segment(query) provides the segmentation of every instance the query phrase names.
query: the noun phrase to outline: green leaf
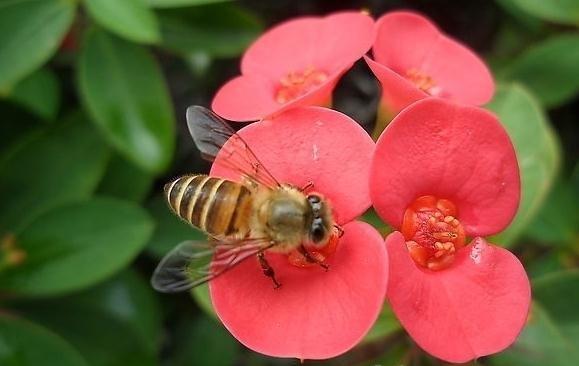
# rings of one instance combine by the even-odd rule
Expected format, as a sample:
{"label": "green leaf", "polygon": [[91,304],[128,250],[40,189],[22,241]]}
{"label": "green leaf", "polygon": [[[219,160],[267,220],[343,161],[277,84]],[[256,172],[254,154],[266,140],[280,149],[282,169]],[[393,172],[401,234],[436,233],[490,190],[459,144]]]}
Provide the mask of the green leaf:
{"label": "green leaf", "polygon": [[14,232],[38,215],[56,206],[89,197],[95,189],[104,172],[109,153],[93,127],[86,122],[81,115],[74,115],[61,123],[57,123],[46,130],[30,135],[0,161],[0,235],[8,231]]}
{"label": "green leaf", "polygon": [[193,227],[177,217],[171,210],[168,205],[164,196],[155,196],[147,205],[148,210],[154,219],[156,224],[154,233],[147,247],[147,251],[157,258],[161,258],[183,241],[190,240],[207,240],[207,235]]}
{"label": "green leaf", "polygon": [[[131,352],[134,346],[148,354],[150,359],[155,354],[160,344],[161,328],[159,306],[150,285],[133,272],[125,271],[118,276],[97,286],[72,295],[43,301],[21,301],[8,305],[13,309],[48,326],[55,331],[68,338],[68,325],[62,324],[70,321],[83,313],[92,314],[99,319],[105,318],[113,321],[113,327],[123,333],[111,336],[111,338],[124,337],[128,338],[128,344],[107,348],[107,354],[102,356],[103,346],[96,338],[92,345],[84,344],[88,339],[82,341],[79,348],[92,364],[103,364],[110,365],[128,357],[127,353]],[[87,338],[93,332],[99,334],[109,332],[109,323],[101,323],[101,330],[91,329],[84,329],[94,323],[81,320],[77,327],[80,334]],[[64,306],[74,315],[69,319],[70,314],[56,316],[57,320],[52,319],[56,315],[49,310]],[[93,362],[105,356],[108,362]],[[70,343],[77,344],[72,338]]]}
{"label": "green leaf", "polygon": [[218,320],[219,319],[212,305],[211,296],[210,298],[209,288],[208,284],[203,284],[192,289],[191,294],[194,299],[198,305],[208,316],[214,320]]}
{"label": "green leaf", "polygon": [[183,9],[167,10],[160,12],[160,18],[163,40],[161,46],[179,54],[186,56],[202,53],[215,57],[233,57],[239,54],[258,36],[262,29],[262,25],[254,15],[243,9],[231,4],[215,4],[211,5]]}
{"label": "green leaf", "polygon": [[[355,364],[358,366],[402,366],[407,365],[407,360],[411,357],[408,357],[408,353],[412,351],[407,343],[409,343],[405,340],[393,342],[394,343],[389,342],[386,346],[385,352],[381,355],[370,360],[365,361],[361,363]],[[428,364],[422,363],[415,359],[415,364],[425,366]],[[467,365],[463,364],[463,366],[469,366]]]}
{"label": "green leaf", "polygon": [[174,119],[170,98],[159,67],[150,53],[144,48],[124,41],[97,29],[89,31],[83,42],[78,68],[80,93],[94,120],[112,146],[129,159],[145,170],[154,173],[162,171],[167,167],[171,159],[175,142]]}
{"label": "green leaf", "polygon": [[554,366],[564,366],[575,365],[579,363],[579,311],[579,272],[575,270],[545,276],[535,281],[533,288],[533,295],[537,302],[533,304],[531,315],[527,325],[514,345],[506,351],[496,356],[491,359],[493,365],[541,366],[545,365]]}
{"label": "green leaf", "polygon": [[536,218],[527,230],[526,234],[544,243],[562,246],[576,247],[579,241],[579,168],[577,168],[572,179],[562,179],[557,182],[547,199],[545,204]]}
{"label": "green leaf", "polygon": [[143,209],[130,203],[108,198],[96,198],[88,201],[61,206],[37,218],[16,236],[16,246],[26,252],[27,256],[23,264],[0,271],[0,289],[13,293],[34,296],[58,294],[84,288],[105,279],[121,269],[133,260],[149,239],[153,229],[153,223],[149,216]]}
{"label": "green leaf", "polygon": [[0,124],[0,170],[4,161],[11,155],[13,150],[24,143],[31,134],[38,134],[40,129],[46,128],[45,124],[40,122],[38,116],[32,113],[27,109],[18,104],[8,100],[0,98],[0,116],[2,116],[2,120]]}
{"label": "green leaf", "polygon": [[148,282],[135,272],[126,270],[113,278],[92,288],[62,299],[54,299],[55,303],[69,302],[79,307],[89,308],[110,314],[120,321],[130,326],[141,339],[142,343],[146,345],[152,352],[156,352],[160,343],[161,329],[160,309],[154,291]]}
{"label": "green leaf", "polygon": [[75,1],[53,0],[14,0],[0,2],[0,94],[5,93],[15,84],[45,63],[56,51],[62,39],[72,23],[74,17]]}
{"label": "green leaf", "polygon": [[[84,307],[74,303],[49,301],[43,306],[41,302],[34,306],[24,307],[20,309],[28,317],[50,329],[64,338],[82,354],[90,366],[153,366],[157,365],[155,353],[147,347],[135,333],[131,326],[120,320],[114,314],[92,307]],[[53,309],[59,309],[56,313]]]}
{"label": "green leaf", "polygon": [[150,6],[160,8],[178,7],[195,6],[229,1],[231,0],[147,0],[147,2]]}
{"label": "green leaf", "polygon": [[569,262],[565,257],[564,253],[559,253],[555,251],[549,251],[540,254],[539,256],[535,257],[530,260],[525,260],[525,268],[528,275],[532,281],[537,278],[547,275],[551,273],[558,272],[566,269],[566,262]]}
{"label": "green leaf", "polygon": [[494,1],[517,22],[517,25],[522,26],[527,30],[537,31],[545,25],[538,19],[525,12],[522,12],[517,3],[517,0],[496,0]]}
{"label": "green leaf", "polygon": [[566,102],[575,96],[579,90],[579,48],[579,34],[564,34],[549,39],[530,48],[503,71],[502,77],[508,79],[522,82],[534,93],[546,107],[555,107]]}
{"label": "green leaf", "polygon": [[88,366],[82,358],[78,352],[66,342],[58,336],[43,328],[30,322],[8,316],[0,315],[0,365],[5,366],[30,366],[47,365],[70,366]]}
{"label": "green leaf", "polygon": [[112,196],[137,202],[142,202],[146,197],[150,191],[153,184],[154,176],[150,173],[146,172],[120,156],[114,155],[109,162],[105,175],[99,185],[96,194]]}
{"label": "green leaf", "polygon": [[385,303],[381,312],[378,318],[370,330],[362,340],[363,343],[373,342],[384,338],[402,329],[400,324],[388,303]]}
{"label": "green leaf", "polygon": [[91,17],[95,19],[101,26],[127,40],[139,43],[157,43],[160,39],[159,25],[154,12],[148,8],[144,0],[83,0]]}
{"label": "green leaf", "polygon": [[499,86],[494,98],[488,107],[497,114],[512,140],[517,154],[521,177],[521,201],[518,212],[514,220],[508,228],[494,238],[496,243],[507,246],[512,245],[537,213],[544,202],[556,175],[560,159],[560,151],[556,136],[549,124],[544,112],[531,94],[521,86],[513,84]]}
{"label": "green leaf", "polygon": [[381,236],[385,237],[389,234],[394,231],[394,230],[379,217],[373,208],[370,208],[362,215],[361,220],[371,225],[380,232]]}
{"label": "green leaf", "polygon": [[55,74],[50,69],[44,68],[32,74],[17,84],[11,93],[10,98],[14,101],[24,106],[45,120],[55,120],[60,104],[60,87]]}
{"label": "green leaf", "polygon": [[573,25],[579,25],[579,1],[575,0],[511,0],[511,3],[523,11],[536,17],[543,20],[558,23]]}
{"label": "green leaf", "polygon": [[195,320],[189,319],[180,322],[177,329],[176,343],[176,351],[169,364],[174,365],[235,365],[240,349],[239,345],[221,324],[205,317],[202,317]]}

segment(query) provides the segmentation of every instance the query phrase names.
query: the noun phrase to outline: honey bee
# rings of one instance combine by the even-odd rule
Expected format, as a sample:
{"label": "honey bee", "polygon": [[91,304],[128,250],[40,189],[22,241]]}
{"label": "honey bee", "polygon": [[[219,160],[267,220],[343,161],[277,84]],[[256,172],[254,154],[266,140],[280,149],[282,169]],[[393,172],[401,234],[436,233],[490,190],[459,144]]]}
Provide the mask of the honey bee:
{"label": "honey bee", "polygon": [[175,292],[187,290],[211,280],[250,257],[257,257],[264,274],[272,280],[275,289],[281,286],[266,258],[266,252],[289,253],[296,250],[309,262],[317,264],[327,270],[328,266],[310,253],[310,248],[324,248],[336,233],[341,236],[343,231],[334,221],[329,203],[321,194],[310,192],[313,182],[301,188],[292,185],[279,183],[276,179],[262,164],[245,141],[223,120],[208,109],[198,106],[190,106],[187,111],[187,125],[196,145],[204,158],[213,161],[220,152],[219,164],[240,173],[241,182],[202,175],[187,175],[180,177],[165,185],[164,190],[169,205],[173,212],[191,225],[205,232],[209,237],[209,241],[187,241],[180,244],[165,256],[154,272],[151,282],[155,289],[162,292]]}

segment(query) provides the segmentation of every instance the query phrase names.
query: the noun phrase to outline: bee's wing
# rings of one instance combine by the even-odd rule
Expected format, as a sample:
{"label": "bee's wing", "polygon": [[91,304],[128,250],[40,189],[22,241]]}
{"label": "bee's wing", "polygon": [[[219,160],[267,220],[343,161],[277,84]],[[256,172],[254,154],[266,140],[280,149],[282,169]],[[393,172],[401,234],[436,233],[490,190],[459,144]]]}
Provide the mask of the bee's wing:
{"label": "bee's wing", "polygon": [[154,271],[151,281],[153,288],[160,292],[171,293],[185,291],[205,283],[224,273],[246,259],[255,255],[271,247],[271,243],[264,239],[245,239],[240,241],[230,242],[218,241],[214,242],[192,241],[185,241],[181,243],[165,256]]}
{"label": "bee's wing", "polygon": [[[201,152],[203,157],[213,162],[219,151],[223,150],[224,158],[219,160],[221,165],[238,172],[244,176],[268,187],[273,188],[280,185],[270,172],[266,169],[253,152],[246,142],[225,121],[208,109],[201,106],[190,106],[187,110],[186,114],[188,127],[197,147]],[[227,141],[230,142],[224,147]]]}

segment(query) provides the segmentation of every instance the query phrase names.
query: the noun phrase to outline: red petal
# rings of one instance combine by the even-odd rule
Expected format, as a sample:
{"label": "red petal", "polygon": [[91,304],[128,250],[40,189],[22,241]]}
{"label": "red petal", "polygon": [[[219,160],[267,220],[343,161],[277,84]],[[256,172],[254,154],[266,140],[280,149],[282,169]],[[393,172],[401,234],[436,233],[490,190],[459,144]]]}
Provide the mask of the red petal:
{"label": "red petal", "polygon": [[416,13],[405,11],[396,11],[387,13],[378,19],[376,23],[376,38],[372,50],[373,56],[376,61],[390,68],[400,74],[405,74],[408,69],[420,67],[439,37],[440,33],[436,26],[424,17]]}
{"label": "red petal", "polygon": [[430,96],[418,88],[408,80],[402,77],[387,67],[365,56],[364,58],[372,71],[381,84],[382,88],[382,94],[381,99],[383,104],[390,114],[395,115],[407,106],[418,100],[423,99]]}
{"label": "red petal", "polygon": [[[289,183],[299,187],[305,186],[310,182],[314,183],[312,190],[323,194],[331,203],[336,221],[345,224],[363,213],[370,205],[368,182],[371,158],[374,148],[374,143],[365,131],[354,121],[343,113],[320,107],[300,107],[285,112],[274,118],[251,124],[241,129],[239,133],[264,165],[280,183]],[[211,175],[238,180],[240,175],[236,172],[228,169],[219,163],[219,154],[211,170]]]}
{"label": "red petal", "polygon": [[289,264],[286,255],[270,253],[267,257],[283,287],[274,290],[271,280],[264,276],[256,260],[249,259],[210,283],[211,298],[215,309],[222,322],[239,341],[251,349],[264,354],[279,357],[295,357],[301,359],[325,359],[339,355],[354,346],[368,331],[376,319],[382,306],[387,283],[388,265],[386,251],[379,233],[369,225],[361,222],[352,222],[344,226],[345,232],[339,243],[335,254],[329,258],[330,269],[326,272],[320,267],[300,268]]}
{"label": "red petal", "polygon": [[489,112],[476,107],[459,105],[439,98],[428,98],[417,102],[401,112],[384,131],[377,143],[371,169],[370,186],[372,201],[379,215],[393,226],[400,228],[405,210],[416,198],[427,194],[450,200],[457,206],[459,219],[469,236],[482,236],[497,233],[509,224],[516,212],[520,197],[520,183],[518,167],[514,149],[507,134],[495,116]]}
{"label": "red petal", "polygon": [[324,17],[304,17],[282,23],[268,31],[255,41],[245,53],[241,63],[242,74],[251,74],[266,75],[276,81],[290,72],[301,71],[309,67],[313,67],[330,75],[343,72],[368,51],[374,40],[374,22],[371,17],[361,12],[340,12]]}
{"label": "red petal", "polygon": [[490,100],[494,92],[494,82],[490,71],[481,59],[471,50],[440,32],[432,22],[419,14],[411,12],[401,11],[388,13],[379,19],[376,24],[377,32],[373,52],[375,60],[399,74],[404,75],[410,70],[414,69],[429,75],[441,89],[442,96],[467,104],[482,105]]}
{"label": "red petal", "polygon": [[257,120],[281,107],[274,99],[275,93],[275,84],[268,79],[260,76],[239,76],[229,81],[220,88],[214,97],[211,108],[219,115],[224,118],[229,120],[246,121]]}
{"label": "red petal", "polygon": [[530,285],[523,266],[515,256],[505,249],[489,244],[483,238],[476,238],[466,247],[457,253],[454,264],[448,269],[439,271],[429,271],[418,268],[408,254],[403,236],[396,231],[385,240],[390,260],[390,277],[387,296],[394,312],[404,327],[421,348],[438,358],[451,362],[460,363],[501,351],[513,343],[525,324],[530,304]]}
{"label": "red petal", "polygon": [[318,105],[329,105],[331,102],[331,94],[341,74],[336,74],[329,78],[322,84],[312,89],[307,93],[300,97],[285,104],[278,103],[275,99],[278,86],[267,78],[260,76],[249,76],[245,75],[234,78],[221,87],[216,94],[212,102],[212,108],[217,114],[226,119],[233,121],[254,121],[278,114],[288,109],[299,106]]}

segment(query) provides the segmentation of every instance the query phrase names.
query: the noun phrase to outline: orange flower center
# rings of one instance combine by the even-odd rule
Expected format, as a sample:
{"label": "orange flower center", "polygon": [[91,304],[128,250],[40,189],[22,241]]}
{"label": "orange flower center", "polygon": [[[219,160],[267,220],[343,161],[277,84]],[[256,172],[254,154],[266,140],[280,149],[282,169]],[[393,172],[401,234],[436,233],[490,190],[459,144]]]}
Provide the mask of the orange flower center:
{"label": "orange flower center", "polygon": [[412,259],[420,266],[433,270],[441,270],[449,267],[453,262],[456,251],[464,246],[466,239],[463,227],[457,218],[457,208],[451,201],[433,196],[423,196],[416,199],[407,209],[403,218],[402,233],[406,240],[407,248]]}
{"label": "orange flower center", "polygon": [[319,263],[324,263],[328,257],[335,253],[339,239],[339,235],[335,234],[330,237],[329,242],[325,246],[318,248],[314,248],[306,247],[307,250],[310,257],[310,260],[297,250],[294,250],[288,254],[288,259],[289,263],[297,267],[301,267],[302,268],[314,266],[319,266]]}
{"label": "orange flower center", "polygon": [[438,95],[438,88],[436,84],[432,77],[418,70],[419,69],[412,68],[406,72],[406,78],[414,84],[420,89],[425,92],[432,95]]}
{"label": "orange flower center", "polygon": [[287,103],[299,97],[304,95],[314,88],[325,82],[328,78],[327,74],[312,67],[308,67],[302,72],[291,72],[280,79],[278,88],[276,94],[275,99],[278,103],[283,104]]}

